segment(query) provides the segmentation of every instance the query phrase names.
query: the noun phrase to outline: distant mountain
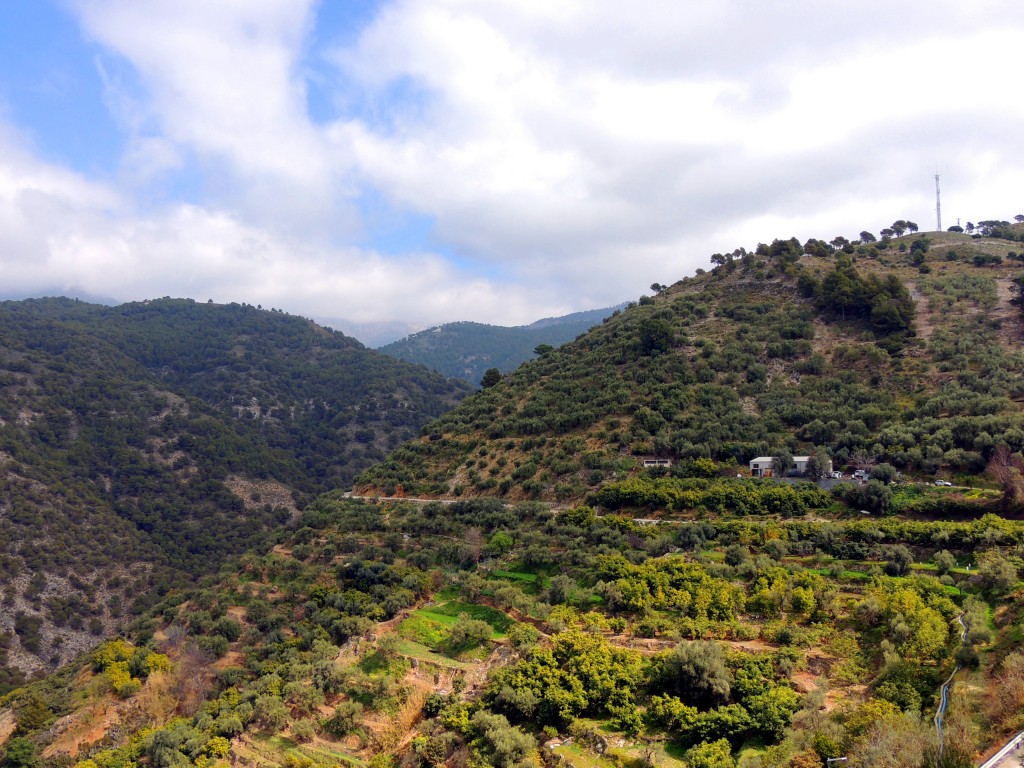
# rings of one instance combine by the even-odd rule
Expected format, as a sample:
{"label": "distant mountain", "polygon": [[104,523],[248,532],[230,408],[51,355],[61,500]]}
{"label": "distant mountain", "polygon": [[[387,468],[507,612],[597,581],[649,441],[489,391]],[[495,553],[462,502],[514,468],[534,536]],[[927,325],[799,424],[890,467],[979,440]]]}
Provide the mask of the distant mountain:
{"label": "distant mountain", "polygon": [[575,338],[625,306],[614,307],[580,312],[556,318],[545,318],[525,326],[508,327],[469,322],[454,322],[425,330],[379,348],[381,352],[396,358],[425,365],[449,377],[462,379],[475,385],[479,383],[485,371],[490,368],[496,368],[505,374],[535,356],[534,350],[538,345],[545,344],[557,347]]}
{"label": "distant mountain", "polygon": [[[288,521],[315,493],[348,485],[354,475],[418,432],[423,423],[451,408],[469,388],[424,369],[366,349],[359,342],[304,319],[236,304],[226,306],[171,299],[106,307],[64,298],[0,303],[0,690],[6,666],[29,672],[56,664],[95,641],[96,634],[118,630],[132,609],[158,597],[169,585],[217,570],[226,558],[259,544],[265,532]],[[21,642],[3,642],[12,631]]]}
{"label": "distant mountain", "polygon": [[319,324],[341,332],[358,340],[368,347],[377,348],[424,329],[424,323],[417,324],[398,320],[373,322],[358,322],[342,318],[318,317],[312,318]]}
{"label": "distant mountain", "polygon": [[17,301],[33,299],[42,296],[59,296],[93,304],[98,304],[108,306],[114,306],[123,302],[111,297],[99,294],[80,288],[65,286],[53,286],[30,291],[5,289],[0,286],[0,301]]}
{"label": "distant mountain", "polygon": [[569,314],[561,317],[543,318],[523,327],[531,329],[537,329],[567,325],[584,326],[588,329],[600,323],[615,312],[620,311],[627,306],[626,302],[612,307],[583,311]]}

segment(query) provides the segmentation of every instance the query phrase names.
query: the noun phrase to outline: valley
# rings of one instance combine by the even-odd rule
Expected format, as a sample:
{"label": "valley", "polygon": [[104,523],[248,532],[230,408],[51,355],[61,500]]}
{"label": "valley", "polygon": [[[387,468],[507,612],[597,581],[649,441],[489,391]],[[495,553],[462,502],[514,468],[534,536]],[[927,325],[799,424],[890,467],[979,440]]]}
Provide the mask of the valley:
{"label": "valley", "polygon": [[223,306],[168,299],[109,308],[60,298],[0,303],[0,637],[0,690],[72,659],[107,634],[115,634],[165,592],[217,571],[226,559],[263,544],[269,532],[288,521],[319,492],[344,483],[459,400],[469,388],[421,369],[374,353],[353,340],[297,318],[239,305]]}

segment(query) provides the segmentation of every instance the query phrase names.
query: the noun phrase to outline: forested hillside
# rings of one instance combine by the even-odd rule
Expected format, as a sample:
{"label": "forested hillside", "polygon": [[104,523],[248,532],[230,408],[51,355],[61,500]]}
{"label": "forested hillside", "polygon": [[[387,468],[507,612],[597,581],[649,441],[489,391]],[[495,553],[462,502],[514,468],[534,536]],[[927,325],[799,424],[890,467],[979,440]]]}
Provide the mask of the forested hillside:
{"label": "forested hillside", "polygon": [[543,346],[558,346],[572,340],[610,315],[617,308],[609,308],[576,313],[561,317],[543,319],[526,326],[506,327],[470,322],[456,322],[428,329],[382,347],[379,351],[396,358],[425,365],[449,377],[459,378],[477,386],[488,369],[495,368],[502,373],[508,372],[535,356],[537,348]]}
{"label": "forested hillside", "polygon": [[452,497],[478,495],[565,500],[580,499],[604,481],[629,475],[646,458],[665,458],[680,464],[702,458],[735,463],[742,471],[753,457],[780,453],[829,455],[837,468],[882,463],[923,476],[973,474],[983,471],[1000,443],[1017,452],[1024,444],[1022,322],[1017,300],[1022,269],[1017,253],[1020,224],[989,231],[1002,237],[949,233],[876,238],[866,231],[861,243],[784,240],[713,257],[714,268],[647,296],[581,338],[528,363],[429,426],[420,437],[356,480],[360,493]]}
{"label": "forested hillside", "polygon": [[217,570],[225,559],[262,542],[267,531],[284,523],[317,492],[347,484],[353,476],[452,405],[466,390],[422,368],[394,361],[302,319],[237,305],[219,306],[170,299],[111,308],[54,298],[0,304],[0,588],[3,596],[0,611],[0,676],[54,666],[117,627],[175,582]]}
{"label": "forested hillside", "polygon": [[[16,576],[13,603],[22,616],[11,653],[31,642],[38,617],[97,616],[96,639],[105,631],[100,586],[154,598],[120,638],[105,640],[55,673],[0,695],[0,741],[5,767],[168,768],[284,765],[288,768],[583,765],[595,768],[811,768],[844,756],[850,768],[967,768],[1024,724],[1024,521],[1024,379],[1017,226],[996,233],[860,237],[861,243],[787,240],[713,257],[714,269],[657,291],[570,344],[548,351],[423,428],[422,435],[364,474],[357,490],[375,494],[466,497],[445,502],[397,498],[354,499],[332,490],[294,512],[263,504],[298,469],[283,444],[273,447],[259,433],[277,363],[259,364],[238,332],[213,337],[234,363],[218,374],[156,342],[138,361],[120,354],[149,336],[121,328],[100,340],[69,304],[44,327],[75,342],[41,353],[31,344],[9,344],[7,391],[34,407],[3,411],[4,457],[9,487],[28,498],[5,508],[0,524],[25,526],[2,562],[15,572],[40,545],[27,532],[67,528],[96,577],[84,577],[58,546],[36,556],[60,558],[45,578]],[[219,550],[168,549],[166,519],[197,531],[234,525],[239,536],[276,524],[266,539],[197,585],[159,581],[168,550],[218,563]],[[748,477],[748,457],[799,453],[866,470],[870,480],[828,479],[820,483]],[[65,401],[85,379],[50,379],[79,369],[86,358],[128,383],[115,403],[97,387],[76,407]],[[123,529],[155,559],[129,567],[98,557]],[[93,456],[88,437],[139,418],[115,457]],[[112,512],[92,529],[81,527],[76,492]],[[162,481],[191,496],[150,515]],[[81,590],[81,604],[63,606],[53,585]],[[227,418],[255,396],[258,418]],[[170,302],[168,312],[218,312]],[[12,325],[32,328],[35,306]],[[268,425],[279,441],[288,425]],[[641,466],[656,456],[672,466]]]}

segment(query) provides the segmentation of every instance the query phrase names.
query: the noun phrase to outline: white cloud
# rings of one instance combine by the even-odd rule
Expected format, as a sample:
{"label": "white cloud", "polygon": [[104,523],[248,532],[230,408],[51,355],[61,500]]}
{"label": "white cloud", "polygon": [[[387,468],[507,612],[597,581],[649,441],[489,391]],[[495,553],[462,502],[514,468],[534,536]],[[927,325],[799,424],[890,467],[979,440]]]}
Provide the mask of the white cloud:
{"label": "white cloud", "polygon": [[459,310],[510,323],[519,315],[533,316],[547,306],[552,297],[464,276],[439,256],[428,253],[409,254],[396,258],[353,247],[325,247],[247,223],[230,213],[187,204],[175,204],[159,210],[141,211],[115,189],[88,181],[75,174],[34,159],[17,137],[0,129],[0,273],[5,275],[4,290],[9,295],[80,294],[126,300],[172,295],[219,302],[248,302],[316,317],[354,317],[368,322],[393,319],[396,307],[404,307],[407,318],[418,322],[459,319]]}
{"label": "white cloud", "polygon": [[208,187],[239,212],[297,230],[336,219],[334,207],[339,201],[336,186],[338,170],[306,113],[306,93],[298,62],[313,19],[313,0],[263,0],[257,3],[234,0],[215,3],[173,0],[72,0],[87,33],[131,65],[144,87],[141,96],[115,78],[108,78],[109,100],[116,104],[116,111],[135,133],[157,132],[165,143],[135,142],[131,162],[141,159],[143,175],[170,159],[169,143],[194,151],[206,174]]}
{"label": "white cloud", "polygon": [[[1011,214],[1024,165],[1018,148],[1024,107],[1016,97],[1016,42],[1024,31],[1024,15],[1013,0],[964,3],[943,0],[764,3],[748,0],[708,3],[506,0],[396,0],[385,5],[351,45],[332,51],[333,84],[321,66],[310,68],[319,5],[313,0],[69,0],[88,34],[101,45],[108,103],[128,136],[121,177],[101,185],[33,159],[25,148],[0,158],[0,259],[15,281],[84,286],[124,299],[174,294],[281,306],[303,314],[371,321],[397,318],[436,322],[458,319],[517,322],[634,297],[653,281],[670,282],[706,264],[710,253],[777,237],[851,235],[909,216],[927,229],[933,219],[932,172],[943,171],[945,221]],[[352,245],[367,240],[361,205],[374,196],[432,223],[431,242],[415,242],[398,254]],[[325,126],[310,119],[305,90],[314,68],[318,84],[348,110]],[[182,203],[164,180],[181,173],[198,174],[199,199]],[[171,200],[148,208],[133,200]]]}
{"label": "white cloud", "polygon": [[322,149],[305,116],[304,89],[295,72],[295,61],[310,23],[311,1],[265,0],[258,2],[181,2],[177,0],[81,0],[77,3],[84,26],[99,41],[129,60],[144,80],[151,99],[150,106],[168,137],[214,155],[227,158],[241,173],[300,178],[305,184],[322,169]]}
{"label": "white cloud", "polygon": [[[978,164],[963,161],[975,142],[958,131],[970,114],[1011,127],[992,146],[993,131],[984,130],[986,143],[1006,167],[1022,170],[1015,148],[1023,110],[1013,103],[1016,45],[1023,21],[1015,4],[990,2],[982,9],[951,3],[768,4],[740,1],[691,7],[666,2],[558,4],[557,12],[535,3],[402,0],[380,15],[354,48],[336,55],[344,74],[376,90],[401,77],[414,78],[433,99],[421,122],[393,132],[376,131],[358,121],[341,121],[332,131],[335,143],[349,147],[369,179],[403,204],[436,215],[439,234],[478,257],[518,268],[525,274],[571,280],[592,290],[646,285],[652,271],[690,273],[714,249],[754,244],[745,238],[824,234],[812,226],[853,233],[909,214],[926,224],[931,205],[930,175],[937,164],[958,169],[961,194],[995,214],[1011,201],[1011,186],[994,190]],[[767,228],[785,222],[789,231]]]}

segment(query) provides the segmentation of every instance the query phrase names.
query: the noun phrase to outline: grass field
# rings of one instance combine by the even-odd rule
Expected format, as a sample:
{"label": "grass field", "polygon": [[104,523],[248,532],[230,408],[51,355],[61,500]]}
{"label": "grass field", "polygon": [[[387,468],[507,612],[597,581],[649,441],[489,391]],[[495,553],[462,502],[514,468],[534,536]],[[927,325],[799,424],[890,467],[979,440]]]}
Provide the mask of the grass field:
{"label": "grass field", "polygon": [[270,736],[261,735],[252,740],[248,745],[249,759],[258,763],[264,761],[273,764],[280,763],[283,757],[311,760],[315,766],[365,766],[364,761],[349,754],[332,749],[330,745],[317,740],[309,744],[300,744],[289,738],[280,735]]}
{"label": "grass field", "polygon": [[398,633],[403,639],[414,642],[435,650],[441,650],[446,642],[450,628],[463,613],[473,619],[484,621],[492,628],[492,638],[502,638],[514,622],[508,615],[489,607],[455,600],[451,600],[440,605],[433,605],[413,611],[410,616],[399,625]]}
{"label": "grass field", "polygon": [[450,624],[454,623],[460,615],[465,614],[474,619],[483,621],[490,625],[496,634],[496,636],[503,637],[509,628],[514,622],[509,616],[495,609],[485,606],[453,600],[440,605],[422,609],[416,613],[421,612],[431,618]]}
{"label": "grass field", "polygon": [[496,570],[492,572],[495,577],[516,581],[531,583],[536,583],[539,578],[537,574],[517,571]]}
{"label": "grass field", "polygon": [[538,594],[546,587],[549,580],[548,577],[534,573],[521,571],[501,570],[496,570],[491,573],[495,577],[513,582],[528,594],[534,595]]}
{"label": "grass field", "polygon": [[[870,581],[872,576],[866,572],[860,571],[848,570],[844,569],[839,577],[841,578],[853,581]],[[832,576],[832,569],[824,568],[807,568],[806,571],[812,573],[824,576]]]}
{"label": "grass field", "polygon": [[445,668],[462,670],[471,668],[473,666],[434,652],[424,645],[415,641],[403,638],[398,645],[398,652],[403,656],[416,659],[423,663],[432,664]]}
{"label": "grass field", "polygon": [[441,646],[446,638],[449,626],[454,623],[454,620],[448,621],[446,616],[444,621],[439,617],[435,618],[428,616],[424,611],[415,611],[398,626],[398,633],[401,638],[419,643],[430,648],[436,648]]}
{"label": "grass field", "polygon": [[583,748],[576,744],[564,744],[551,750],[577,768],[618,768],[617,763],[611,760],[600,757],[589,750]]}
{"label": "grass field", "polygon": [[[911,565],[911,569],[917,571],[937,572],[938,568],[934,563],[915,563]],[[965,575],[973,574],[971,570],[965,567],[954,567],[950,572]]]}

